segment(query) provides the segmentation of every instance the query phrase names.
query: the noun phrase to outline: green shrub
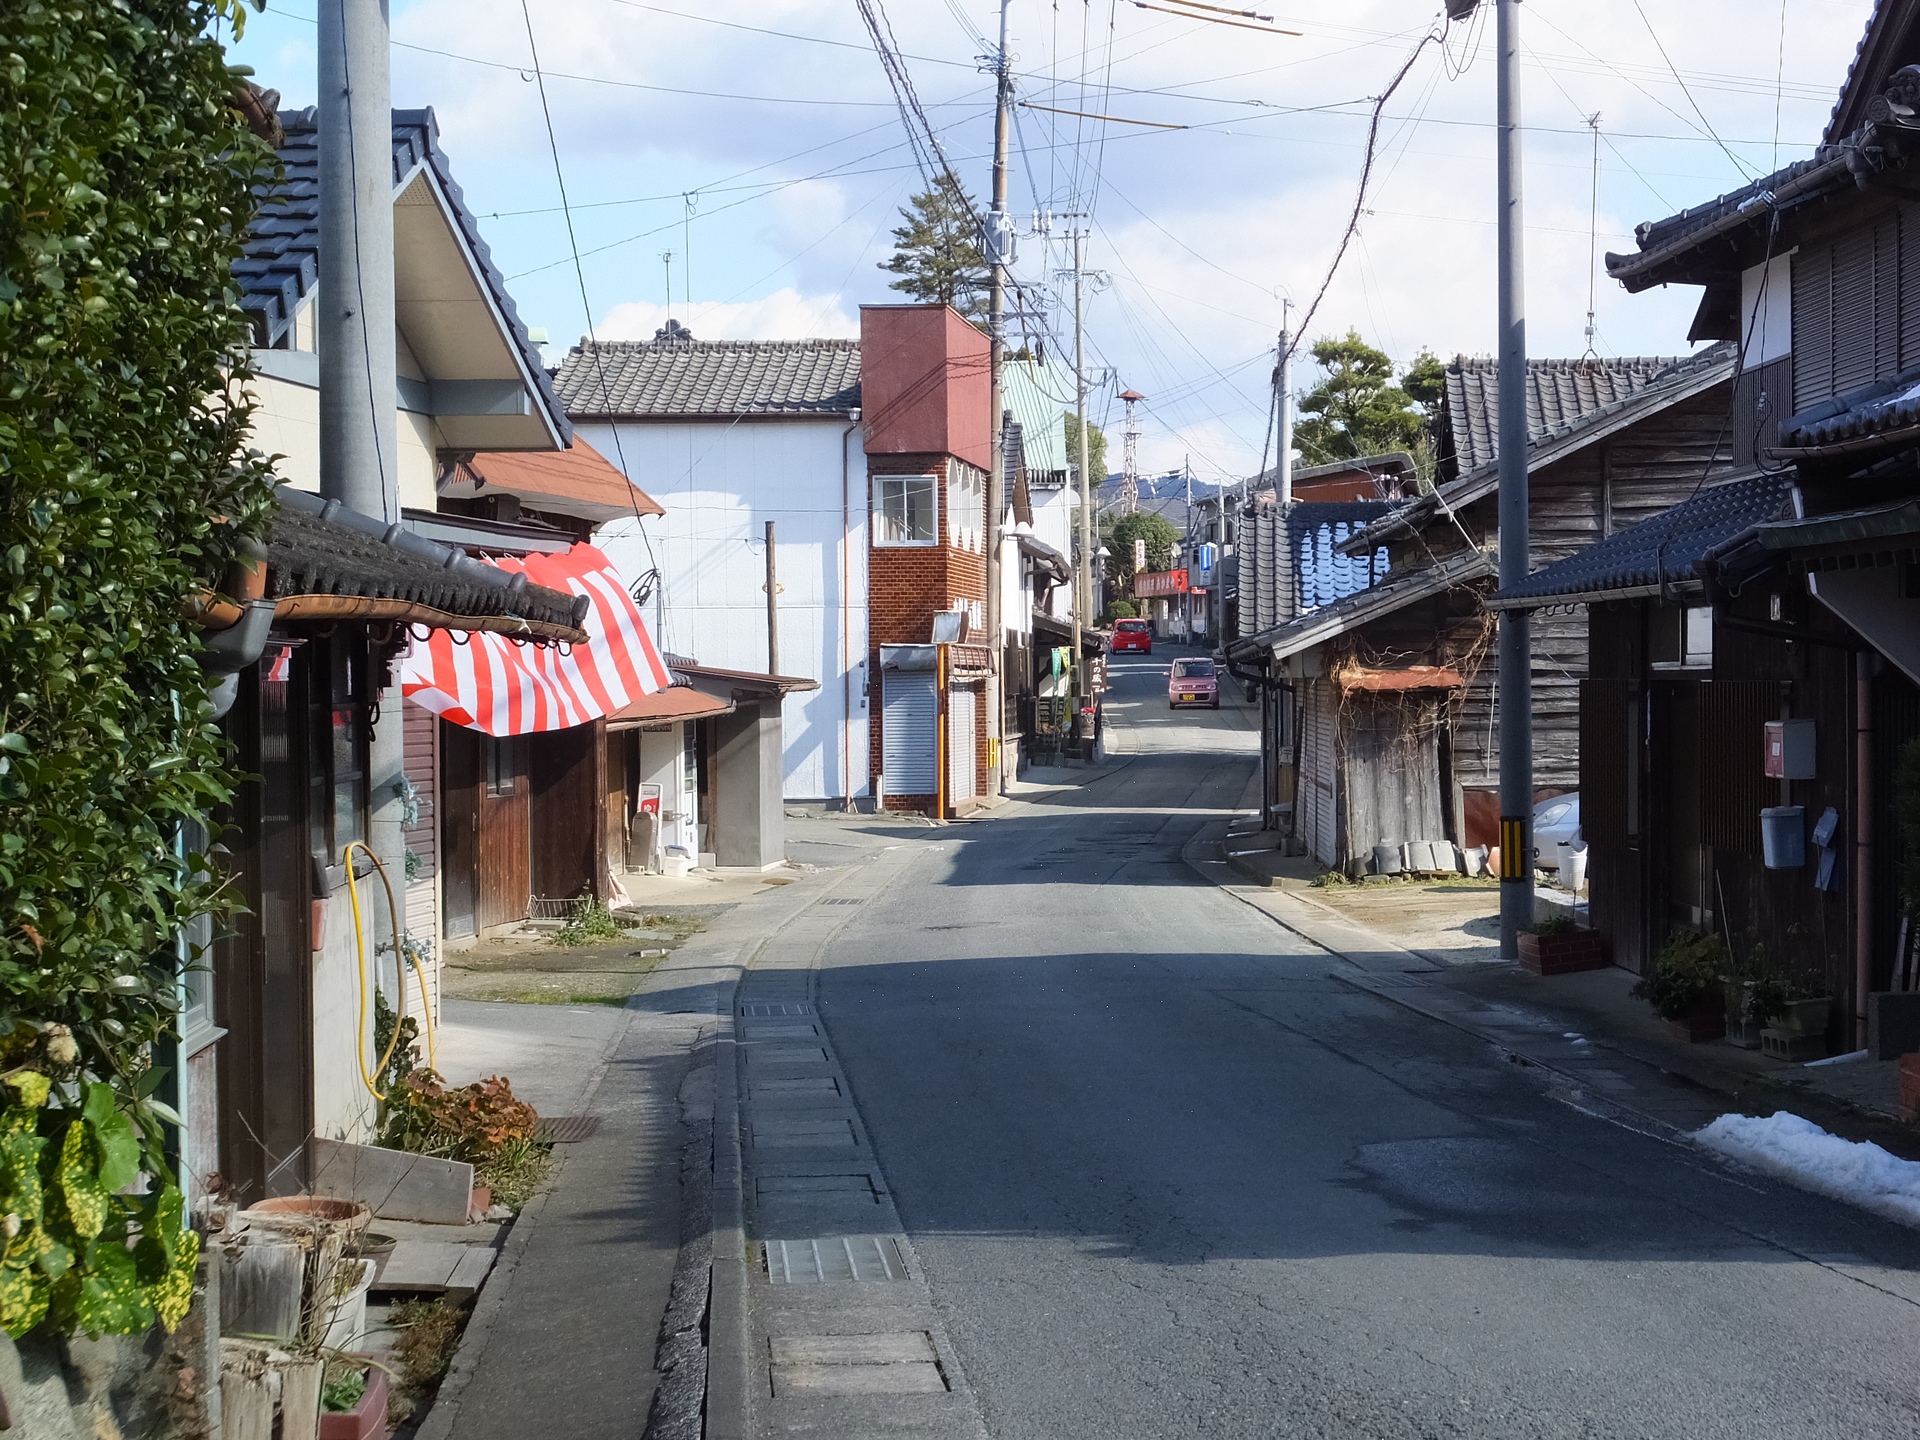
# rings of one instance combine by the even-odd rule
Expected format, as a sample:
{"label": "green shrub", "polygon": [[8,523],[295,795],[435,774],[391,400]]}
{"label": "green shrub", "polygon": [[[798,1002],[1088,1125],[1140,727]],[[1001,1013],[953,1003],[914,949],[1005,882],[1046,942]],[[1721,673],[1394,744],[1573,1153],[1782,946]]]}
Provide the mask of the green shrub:
{"label": "green shrub", "polygon": [[0,1326],[16,1337],[43,1321],[58,1332],[133,1334],[183,1317],[197,1253],[162,1146],[177,1115],[151,1098],[165,1074],[153,1061],[176,1034],[175,946],[185,924],[220,908],[210,861],[176,851],[177,836],[229,797],[236,781],[211,716],[189,601],[223,574],[242,537],[263,531],[273,483],[267,459],[247,450],[249,331],[231,275],[259,177],[275,160],[227,104],[242,82],[211,30],[245,20],[240,0],[46,0],[0,7],[0,552],[6,593],[0,612],[0,1069],[11,1086],[0,1120],[0,1214],[13,1217],[0,1269]]}
{"label": "green shrub", "polygon": [[1116,600],[1109,605],[1104,619],[1109,623],[1117,620],[1139,618],[1140,614],[1139,607],[1129,600]]}
{"label": "green shrub", "polygon": [[1648,1001],[1657,1014],[1668,1020],[1681,1020],[1717,991],[1730,967],[1726,946],[1717,934],[1676,933],[1655,956],[1651,965],[1633,989],[1634,996]]}
{"label": "green shrub", "polygon": [[555,937],[558,944],[571,948],[624,938],[625,930],[602,903],[595,898],[583,906],[568,919]]}
{"label": "green shrub", "polygon": [[1565,914],[1555,914],[1525,927],[1521,927],[1523,931],[1544,938],[1572,933],[1576,928],[1572,918]]}

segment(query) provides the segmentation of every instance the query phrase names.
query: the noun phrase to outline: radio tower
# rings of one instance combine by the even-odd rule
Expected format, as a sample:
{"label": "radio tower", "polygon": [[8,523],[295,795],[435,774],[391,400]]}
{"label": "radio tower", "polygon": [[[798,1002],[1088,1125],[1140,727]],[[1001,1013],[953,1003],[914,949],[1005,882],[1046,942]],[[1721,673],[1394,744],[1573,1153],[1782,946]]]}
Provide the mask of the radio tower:
{"label": "radio tower", "polygon": [[1133,514],[1139,510],[1139,493],[1137,459],[1137,433],[1134,405],[1147,397],[1129,389],[1118,397],[1125,402],[1124,456],[1119,509],[1122,514]]}

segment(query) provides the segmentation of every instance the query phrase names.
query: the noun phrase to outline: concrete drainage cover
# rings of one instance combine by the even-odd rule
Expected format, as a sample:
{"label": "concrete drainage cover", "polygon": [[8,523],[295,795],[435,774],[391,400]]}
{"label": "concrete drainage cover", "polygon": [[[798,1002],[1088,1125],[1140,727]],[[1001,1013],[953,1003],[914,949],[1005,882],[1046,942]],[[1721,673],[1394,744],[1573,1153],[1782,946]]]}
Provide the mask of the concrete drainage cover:
{"label": "concrete drainage cover", "polygon": [[814,1014],[814,1009],[810,1004],[794,1002],[790,1003],[754,1003],[742,1004],[739,1008],[740,1015],[747,1017],[810,1016]]}
{"label": "concrete drainage cover", "polygon": [[756,1195],[760,1200],[793,1203],[829,1203],[847,1199],[880,1204],[881,1193],[871,1173],[837,1173],[839,1174],[763,1176],[756,1179]]}
{"label": "concrete drainage cover", "polygon": [[830,1060],[824,1048],[815,1046],[794,1046],[763,1043],[749,1046],[747,1054],[750,1060],[758,1064],[773,1065],[825,1064]]}
{"label": "concrete drainage cover", "polygon": [[907,1273],[896,1242],[889,1236],[845,1236],[796,1240],[771,1240],[764,1242],[763,1251],[769,1282],[778,1284],[871,1282],[905,1280]]}
{"label": "concrete drainage cover", "polygon": [[811,1094],[837,1095],[841,1094],[837,1079],[832,1076],[792,1077],[765,1079],[755,1078],[751,1083],[751,1094],[757,1098],[786,1095]]}
{"label": "concrete drainage cover", "polygon": [[944,1393],[948,1388],[928,1331],[866,1335],[810,1336],[773,1336],[769,1341],[771,1388],[775,1396]]}
{"label": "concrete drainage cover", "polygon": [[828,906],[856,906],[864,903],[863,898],[832,897],[823,899],[818,903]]}
{"label": "concrete drainage cover", "polygon": [[775,1117],[753,1123],[753,1137],[756,1147],[856,1148],[858,1143],[850,1120],[842,1118],[815,1119]]}

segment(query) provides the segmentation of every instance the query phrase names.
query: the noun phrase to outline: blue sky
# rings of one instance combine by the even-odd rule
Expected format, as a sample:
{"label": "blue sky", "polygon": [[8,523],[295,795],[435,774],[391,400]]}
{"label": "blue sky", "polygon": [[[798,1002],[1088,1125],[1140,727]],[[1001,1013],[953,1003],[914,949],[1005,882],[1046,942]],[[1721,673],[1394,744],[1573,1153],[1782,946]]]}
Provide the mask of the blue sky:
{"label": "blue sky", "polygon": [[[881,270],[898,207],[921,184],[892,95],[854,6],[845,0],[544,0],[412,0],[393,7],[395,105],[435,107],[450,158],[527,318],[564,347],[585,332],[644,339],[661,323],[671,271],[673,310],[704,339],[852,334],[859,303],[895,299]],[[1240,475],[1259,461],[1270,351],[1287,295],[1303,307],[1319,288],[1353,205],[1369,106],[1435,21],[1434,0],[1284,1],[1275,21],[1301,36],[1257,34],[1110,0],[1013,0],[1011,49],[1021,100],[1019,116],[1010,193],[1015,211],[1090,212],[1086,265],[1103,273],[1087,317],[1099,419],[1122,388],[1142,391],[1142,467]],[[1811,151],[1871,8],[1867,0],[1529,0],[1524,15],[1530,349],[1536,355],[1582,354],[1594,250],[1630,249],[1632,225],[1700,202]],[[1426,46],[1389,104],[1361,228],[1309,329],[1310,338],[1356,328],[1404,364],[1425,347],[1444,355],[1492,348],[1492,17]],[[988,188],[992,88],[977,63],[999,8],[982,0],[892,0],[886,8],[918,96],[954,167],[979,195]],[[235,53],[290,105],[312,104],[316,5],[327,0],[269,1]],[[1695,290],[1630,297],[1601,278],[1592,285],[1600,354],[1683,354]],[[1019,267],[1054,339],[1071,332],[1058,272],[1070,262],[1061,241],[1024,240]],[[576,276],[552,150],[558,148],[585,284]],[[553,147],[532,71],[526,14],[545,74]],[[1179,130],[1079,119],[1062,109],[1186,126]]]}

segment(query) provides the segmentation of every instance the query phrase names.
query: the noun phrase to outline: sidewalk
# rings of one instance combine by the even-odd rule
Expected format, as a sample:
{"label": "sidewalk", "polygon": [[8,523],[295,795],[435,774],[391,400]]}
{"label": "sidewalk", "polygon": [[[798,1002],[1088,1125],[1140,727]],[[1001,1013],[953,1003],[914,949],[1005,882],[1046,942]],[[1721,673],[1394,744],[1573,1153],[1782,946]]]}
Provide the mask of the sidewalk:
{"label": "sidewalk", "polygon": [[1638,977],[1616,968],[1551,977],[1534,976],[1515,963],[1407,945],[1314,898],[1304,863],[1270,855],[1229,854],[1254,847],[1230,838],[1225,822],[1207,827],[1188,848],[1188,862],[1225,890],[1329,952],[1334,978],[1483,1039],[1517,1062],[1538,1066],[1555,1076],[1555,1094],[1573,1104],[1668,1133],[1694,1131],[1728,1111],[1762,1114],[1785,1108],[1847,1139],[1872,1141],[1903,1158],[1920,1159],[1920,1131],[1893,1114],[1894,1062],[1859,1061],[1812,1067],[1775,1061],[1719,1041],[1687,1045],[1672,1039],[1647,1005],[1629,994]]}

